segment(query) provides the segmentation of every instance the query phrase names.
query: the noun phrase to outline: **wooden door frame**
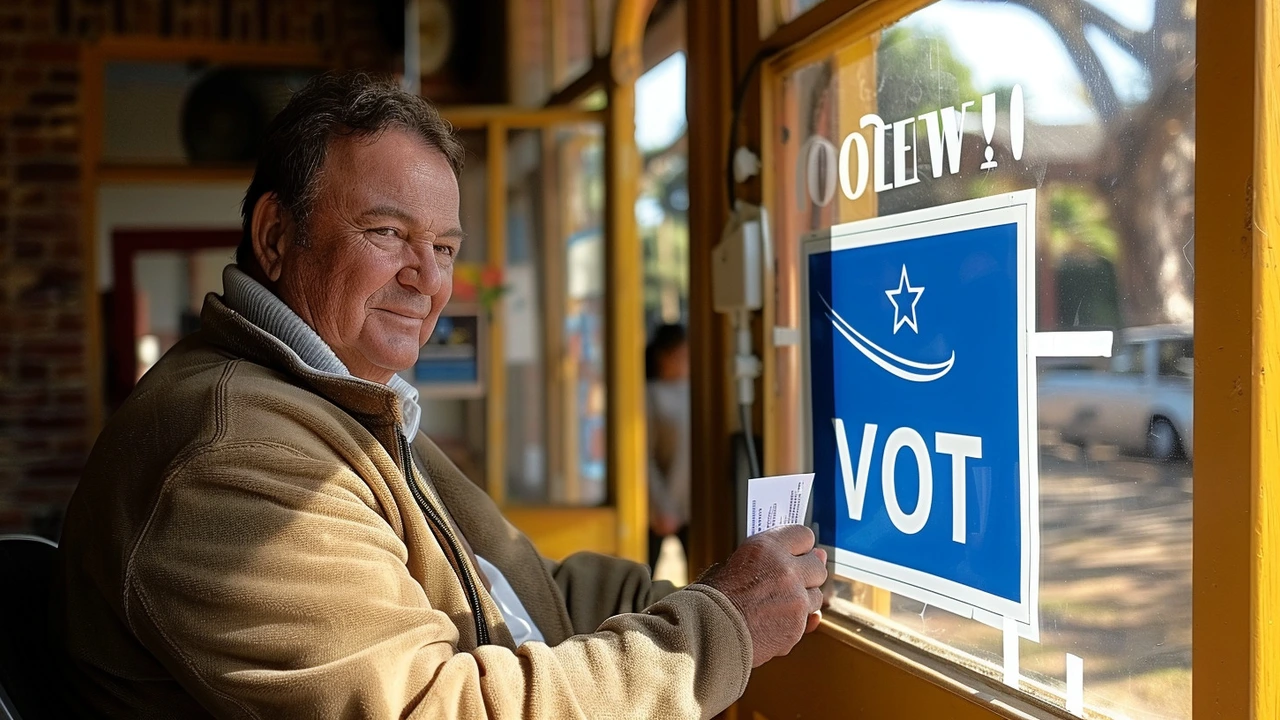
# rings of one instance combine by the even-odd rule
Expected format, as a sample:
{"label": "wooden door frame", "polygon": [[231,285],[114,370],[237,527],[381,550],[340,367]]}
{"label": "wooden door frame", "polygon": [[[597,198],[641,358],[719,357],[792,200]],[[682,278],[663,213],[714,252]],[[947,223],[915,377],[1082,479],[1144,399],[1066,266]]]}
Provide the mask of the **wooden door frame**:
{"label": "wooden door frame", "polygon": [[115,374],[109,379],[112,405],[121,402],[135,386],[136,352],[136,316],[134,259],[140,252],[172,250],[176,251],[209,249],[224,247],[235,249],[242,236],[242,229],[148,229],[113,229],[111,236],[113,292],[110,332],[110,353],[115,361]]}
{"label": "wooden door frame", "polygon": [[[1200,4],[1197,11],[1197,76],[1213,80],[1197,84],[1196,234],[1204,243],[1196,255],[1196,422],[1203,427],[1196,450],[1193,538],[1193,710],[1195,718],[1276,718],[1280,669],[1280,574],[1275,558],[1280,540],[1280,388],[1272,378],[1280,369],[1280,209],[1275,186],[1280,153],[1280,13],[1271,0],[1249,2]],[[884,637],[865,625],[830,617],[788,657],[755,671],[746,701],[730,710],[728,717],[810,717],[815,707],[881,718],[1069,717],[1060,710],[1036,705],[946,661]],[[701,69],[690,77],[692,235],[717,233],[724,220],[723,176],[727,150],[720,147],[730,112],[727,94],[755,52],[806,51],[802,46],[848,22],[907,8],[915,0],[826,0],[762,40],[745,31],[735,39],[727,0],[710,0],[690,16],[690,66]],[[714,470],[733,424],[718,407],[725,390],[723,322],[711,313],[708,292],[696,292],[700,283],[710,283],[709,248],[695,241],[693,251],[694,326],[714,337],[703,343],[694,332],[695,493],[694,564],[709,562],[732,549],[733,500],[704,475]],[[748,94],[741,137],[748,146],[759,146],[762,98]],[[799,708],[794,691],[797,676],[814,685]],[[755,28],[752,1],[743,9],[744,25]],[[866,692],[849,692],[851,681]]]}
{"label": "wooden door frame", "polygon": [[122,61],[153,62],[192,62],[265,67],[329,67],[324,51],[319,45],[273,45],[115,36],[109,35],[80,45],[81,116],[82,121],[79,165],[82,211],[80,225],[83,266],[82,290],[85,304],[85,361],[88,416],[86,426],[87,440],[92,445],[105,422],[107,379],[104,370],[104,340],[106,333],[102,320],[98,285],[97,238],[98,194],[100,185],[106,183],[204,183],[243,180],[247,188],[253,168],[212,168],[177,166],[123,166],[104,163],[102,154],[104,146],[105,71],[108,63]]}

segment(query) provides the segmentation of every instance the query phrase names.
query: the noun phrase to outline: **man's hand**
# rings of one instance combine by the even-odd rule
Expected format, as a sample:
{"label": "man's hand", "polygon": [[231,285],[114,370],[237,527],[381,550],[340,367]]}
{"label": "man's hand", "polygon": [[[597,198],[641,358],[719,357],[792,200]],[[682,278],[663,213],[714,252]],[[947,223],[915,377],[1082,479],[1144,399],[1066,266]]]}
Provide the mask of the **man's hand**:
{"label": "man's hand", "polygon": [[698,581],[718,590],[730,599],[744,616],[753,643],[753,669],[775,657],[786,655],[806,633],[817,628],[823,601],[821,588],[827,576],[825,551],[815,547],[814,533],[805,526],[791,525],[778,527],[752,536],[724,562],[709,569]]}

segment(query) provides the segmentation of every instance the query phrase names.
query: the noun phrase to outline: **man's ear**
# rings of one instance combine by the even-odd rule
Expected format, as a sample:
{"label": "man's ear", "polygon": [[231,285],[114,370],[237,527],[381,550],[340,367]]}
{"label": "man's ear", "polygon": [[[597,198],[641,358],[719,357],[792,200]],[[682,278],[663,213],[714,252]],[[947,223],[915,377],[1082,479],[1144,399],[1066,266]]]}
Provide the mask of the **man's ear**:
{"label": "man's ear", "polygon": [[291,245],[291,233],[292,225],[288,214],[275,193],[265,193],[256,201],[251,224],[253,253],[265,277],[273,283],[279,280],[283,267],[283,260]]}

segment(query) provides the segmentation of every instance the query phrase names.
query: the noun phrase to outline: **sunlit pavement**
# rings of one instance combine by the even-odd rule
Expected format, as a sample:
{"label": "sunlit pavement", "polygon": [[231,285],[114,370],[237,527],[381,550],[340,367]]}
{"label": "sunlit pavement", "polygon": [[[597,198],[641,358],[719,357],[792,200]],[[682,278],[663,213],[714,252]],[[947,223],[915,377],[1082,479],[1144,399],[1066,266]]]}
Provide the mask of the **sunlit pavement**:
{"label": "sunlit pavement", "polygon": [[[1043,448],[1041,474],[1042,577],[1041,592],[1041,643],[1022,642],[1020,648],[1022,673],[1061,688],[1065,674],[1065,652],[1084,658],[1086,702],[1121,718],[1189,718],[1191,714],[1191,546],[1192,494],[1191,464],[1161,463],[1121,456],[1105,447],[1084,452],[1072,447]],[[1000,632],[907,599],[894,597],[893,618],[902,624],[998,664],[1002,661]]]}

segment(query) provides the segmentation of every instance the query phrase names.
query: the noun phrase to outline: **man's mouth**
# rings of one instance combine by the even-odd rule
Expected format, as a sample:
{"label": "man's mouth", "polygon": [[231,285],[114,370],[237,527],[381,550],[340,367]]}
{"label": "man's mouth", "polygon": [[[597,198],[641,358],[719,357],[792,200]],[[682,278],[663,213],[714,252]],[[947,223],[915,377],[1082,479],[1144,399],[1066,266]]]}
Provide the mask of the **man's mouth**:
{"label": "man's mouth", "polygon": [[386,313],[410,320],[421,322],[425,320],[430,312],[420,312],[397,309],[377,308]]}

